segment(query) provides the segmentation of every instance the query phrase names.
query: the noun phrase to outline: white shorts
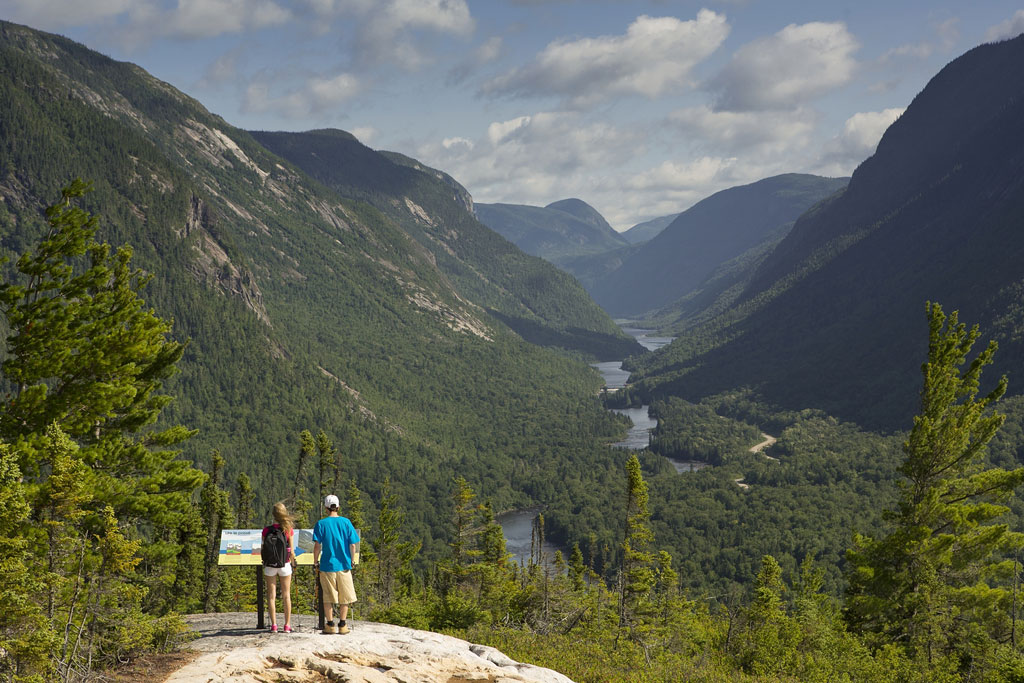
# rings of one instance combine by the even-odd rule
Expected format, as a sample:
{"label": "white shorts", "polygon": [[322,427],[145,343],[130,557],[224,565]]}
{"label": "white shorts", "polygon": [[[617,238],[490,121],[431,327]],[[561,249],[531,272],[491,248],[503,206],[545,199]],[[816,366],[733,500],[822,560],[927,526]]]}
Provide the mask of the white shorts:
{"label": "white shorts", "polygon": [[292,568],[290,563],[286,563],[284,566],[279,568],[266,566],[263,567],[263,574],[268,577],[279,576],[286,577],[292,575]]}

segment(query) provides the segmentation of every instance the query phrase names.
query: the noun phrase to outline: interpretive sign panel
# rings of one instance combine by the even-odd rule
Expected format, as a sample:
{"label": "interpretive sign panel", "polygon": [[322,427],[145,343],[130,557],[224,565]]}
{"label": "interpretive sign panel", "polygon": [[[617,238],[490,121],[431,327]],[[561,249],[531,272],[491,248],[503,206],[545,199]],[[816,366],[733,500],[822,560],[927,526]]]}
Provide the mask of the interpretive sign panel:
{"label": "interpretive sign panel", "polygon": [[[223,530],[221,534],[218,565],[261,565],[262,561],[260,552],[262,543],[262,529],[235,529],[231,530]],[[297,536],[296,543],[296,560],[299,565],[313,565],[313,550],[312,529],[296,529]]]}

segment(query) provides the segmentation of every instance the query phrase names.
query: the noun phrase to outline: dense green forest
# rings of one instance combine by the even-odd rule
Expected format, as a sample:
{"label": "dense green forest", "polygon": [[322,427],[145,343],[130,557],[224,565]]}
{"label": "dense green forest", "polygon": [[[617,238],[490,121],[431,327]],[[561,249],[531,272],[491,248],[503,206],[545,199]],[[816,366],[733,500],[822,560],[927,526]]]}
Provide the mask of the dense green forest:
{"label": "dense green forest", "polygon": [[[414,502],[393,489],[385,474],[379,498],[368,497],[344,470],[345,456],[325,434],[303,431],[289,499],[301,525],[309,524],[314,499],[346,484],[347,512],[369,541],[358,575],[359,617],[448,632],[500,647],[514,657],[556,668],[581,681],[706,679],[710,680],[1015,681],[1024,671],[1015,636],[1019,563],[1024,535],[1010,530],[1006,501],[1024,480],[1024,469],[995,467],[1005,415],[992,410],[1006,390],[1006,379],[980,394],[982,372],[995,356],[994,342],[972,357],[980,332],[929,304],[929,356],[923,368],[922,408],[902,446],[885,453],[876,441],[821,414],[775,415],[770,427],[783,433],[770,456],[747,452],[758,464],[742,466],[751,488],[709,485],[706,499],[675,507],[708,513],[695,539],[708,543],[681,556],[661,549],[660,530],[694,522],[665,518],[672,501],[654,497],[637,454],[608,469],[607,490],[615,492],[605,515],[616,552],[584,552],[579,543],[550,559],[535,549],[525,567],[511,563],[490,500],[482,499],[464,477],[457,477],[446,500],[445,553],[419,570],[416,561],[424,544],[407,516]],[[181,426],[153,429],[172,397],[161,392],[183,359],[184,346],[170,338],[171,327],[140,298],[149,278],[132,263],[132,251],[96,241],[98,220],[74,204],[88,187],[78,180],[47,211],[48,231],[14,266],[18,276],[0,286],[0,302],[10,333],[3,373],[14,389],[0,411],[0,543],[9,550],[0,566],[9,578],[0,588],[0,673],[8,680],[83,680],[149,652],[176,647],[185,636],[182,611],[254,609],[246,568],[216,569],[219,530],[259,520],[251,479],[243,472],[233,483],[225,477],[225,460],[215,451],[206,475],[178,457],[177,447],[194,434]],[[869,505],[889,511],[871,530],[862,517],[824,522],[816,535],[782,534],[786,519],[761,519],[772,538],[760,537],[752,519],[731,514],[760,491],[807,492],[807,505],[839,510],[821,497],[873,493]],[[739,418],[760,410],[738,396],[716,405],[691,406],[672,401],[657,408],[666,425],[658,440],[675,455],[722,455],[672,425],[690,421],[725,422],[707,433],[727,451],[750,435]],[[740,552],[707,569],[692,560],[726,553],[741,537],[803,555],[798,567],[766,553],[752,564]],[[748,573],[749,588],[737,582],[719,592],[688,586],[702,569],[713,579],[720,568]],[[822,551],[829,525],[856,530],[843,564]],[[313,575],[304,567],[295,578],[298,610],[310,610]],[[770,496],[747,508],[757,515],[798,508]],[[848,482],[838,455],[875,460],[877,475],[862,461]],[[672,478],[694,488],[710,484],[702,473]],[[838,567],[847,586],[842,598],[828,587]],[[543,546],[544,516],[537,518],[536,548]],[[724,456],[711,474],[731,475]],[[876,494],[896,481],[899,485],[885,501]],[[1019,421],[1006,442],[1019,444]],[[787,480],[799,470],[807,483]]]}
{"label": "dense green forest", "polygon": [[[423,557],[437,558],[445,546],[441,511],[459,473],[503,510],[548,502],[562,494],[553,485],[568,470],[581,488],[597,489],[622,458],[602,445],[625,429],[596,399],[600,380],[584,361],[613,354],[620,357],[638,349],[565,273],[521,251],[474,220],[450,182],[410,160],[360,147],[342,148],[358,156],[353,169],[337,158],[334,170],[361,177],[376,167],[386,179],[374,189],[316,180],[181,94],[130,64],[116,62],[63,38],[0,23],[0,139],[2,249],[11,260],[6,276],[17,277],[12,264],[47,229],[42,210],[76,174],[90,179],[94,191],[74,200],[100,216],[97,238],[133,248],[133,260],[151,276],[141,296],[173,324],[173,337],[185,345],[178,373],[165,382],[175,399],[162,413],[161,424],[186,424],[198,434],[181,444],[185,458],[205,467],[219,450],[228,480],[248,474],[259,510],[292,492],[302,430],[329,433],[343,459],[340,486],[355,478],[376,501],[387,476],[409,505],[409,525],[424,543]],[[577,510],[576,518],[594,517],[594,510]],[[345,140],[339,131],[322,134]]]}
{"label": "dense green forest", "polygon": [[[971,351],[978,336],[934,305],[903,322],[913,332],[891,356],[905,382],[866,377],[841,398],[884,410],[891,392],[917,393],[926,359],[920,410],[882,435],[821,409],[772,401],[752,389],[707,390],[686,400],[652,382],[609,399],[629,402],[653,395],[659,425],[650,450],[635,454],[609,447],[627,426],[601,404],[599,377],[586,362],[634,348],[572,280],[478,225],[454,181],[411,160],[358,147],[337,130],[288,138],[302,149],[323,137],[339,144],[337,163],[318,171],[274,152],[132,65],[117,63],[64,39],[0,22],[0,245],[6,258],[0,294],[5,402],[0,410],[0,545],[10,551],[0,557],[0,675],[9,680],[80,679],[182,641],[184,612],[254,609],[250,575],[213,566],[219,530],[263,525],[271,502],[285,499],[304,526],[325,490],[341,494],[372,550],[360,572],[360,617],[453,632],[588,681],[625,680],[1021,680],[1024,670],[1016,644],[1017,558],[1024,507],[1011,495],[1023,475],[1024,399],[1007,397],[995,348]],[[543,507],[538,533],[566,549],[560,559],[535,556],[525,568],[509,563],[496,513],[528,506]],[[666,386],[695,369],[671,366],[674,353],[716,349],[732,332],[724,325],[696,330],[672,351],[632,361],[651,376],[667,362]],[[342,181],[360,174],[342,162],[346,153],[398,182],[375,189]],[[312,575],[302,569],[296,582],[297,605],[309,611]],[[808,359],[849,368],[860,360],[822,350]],[[667,457],[713,463],[699,472],[678,474]],[[764,432],[778,438],[766,451],[750,452]],[[717,302],[742,305],[742,292],[733,291]],[[1015,313],[993,325],[1005,338]],[[765,269],[775,263],[762,253],[747,256]]]}

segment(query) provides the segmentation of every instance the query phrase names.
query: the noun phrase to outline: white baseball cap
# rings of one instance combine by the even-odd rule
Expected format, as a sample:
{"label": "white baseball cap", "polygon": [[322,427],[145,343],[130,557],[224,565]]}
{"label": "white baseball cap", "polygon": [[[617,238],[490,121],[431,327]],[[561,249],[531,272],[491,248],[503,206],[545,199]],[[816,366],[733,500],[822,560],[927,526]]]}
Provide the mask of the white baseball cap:
{"label": "white baseball cap", "polygon": [[340,507],[339,498],[335,495],[331,494],[326,496],[324,500],[324,507],[328,509],[335,507]]}

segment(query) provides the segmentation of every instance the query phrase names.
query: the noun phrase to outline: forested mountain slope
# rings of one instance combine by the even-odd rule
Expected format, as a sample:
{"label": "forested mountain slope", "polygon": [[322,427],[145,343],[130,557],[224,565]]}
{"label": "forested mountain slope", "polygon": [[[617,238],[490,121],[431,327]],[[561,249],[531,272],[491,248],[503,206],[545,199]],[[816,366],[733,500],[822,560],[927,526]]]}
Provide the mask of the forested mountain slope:
{"label": "forested mountain slope", "polygon": [[482,305],[531,342],[584,351],[610,360],[640,351],[639,345],[622,333],[573,278],[541,259],[530,256],[473,218],[473,203],[469,193],[450,176],[398,154],[375,152],[341,130],[322,130],[299,133],[252,132],[253,137],[271,151],[282,156],[325,185],[346,197],[370,202],[429,251],[437,265],[459,293]]}
{"label": "forested mountain slope", "polygon": [[710,322],[686,333],[656,358],[638,360],[637,391],[644,396],[698,396],[749,385],[766,399],[784,407],[817,407],[867,426],[888,429],[906,428],[917,405],[917,360],[924,356],[924,301],[938,301],[948,310],[960,309],[962,319],[977,321],[987,337],[994,337],[1001,344],[992,375],[1009,374],[1011,394],[1024,391],[1019,370],[1024,357],[1021,261],[1024,254],[1024,142],[1024,36],[1008,41],[980,46],[952,62],[935,76],[882,138],[875,154],[856,169],[847,189],[802,216],[784,240],[767,256],[733,306]]}
{"label": "forested mountain slope", "polygon": [[[470,220],[451,184],[368,151],[358,167],[370,175],[378,167],[386,174],[378,197],[346,198],[136,66],[111,60],[64,38],[0,22],[0,226],[4,255],[15,257],[38,239],[44,225],[40,209],[60,198],[60,188],[77,175],[95,182],[84,206],[100,216],[99,239],[134,246],[134,261],[154,276],[143,295],[160,316],[174,320],[174,337],[191,340],[179,372],[163,389],[175,397],[162,419],[200,429],[183,454],[204,464],[215,447],[228,459],[228,477],[248,471],[261,506],[315,484],[313,465],[297,478],[300,429],[324,430],[337,447],[344,477],[334,487],[355,480],[373,499],[388,476],[408,512],[408,531],[433,555],[446,544],[449,495],[458,472],[500,509],[553,499],[566,471],[575,472],[567,486],[593,492],[596,479],[615,469],[615,456],[595,443],[622,428],[595,400],[600,379],[579,360],[526,343],[500,320],[531,326],[536,336],[551,335],[555,344],[579,338],[600,348],[616,330],[568,278],[543,262],[526,256]],[[378,208],[393,200],[404,221]],[[392,195],[391,177],[409,183]],[[449,187],[444,204],[436,183]]]}
{"label": "forested mountain slope", "polygon": [[623,260],[617,269],[590,285],[591,294],[608,312],[618,316],[636,316],[672,303],[695,288],[719,266],[764,242],[781,236],[806,209],[845,186],[846,180],[798,174],[785,174],[716,193],[683,212],[661,232]]}
{"label": "forested mountain slope", "polygon": [[525,251],[557,264],[579,256],[602,253],[626,246],[630,243],[612,228],[602,216],[592,207],[579,199],[565,199],[543,207],[509,204],[475,204],[475,211],[481,222],[508,239]]}

